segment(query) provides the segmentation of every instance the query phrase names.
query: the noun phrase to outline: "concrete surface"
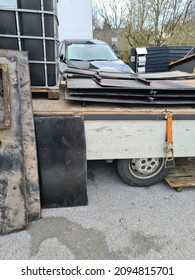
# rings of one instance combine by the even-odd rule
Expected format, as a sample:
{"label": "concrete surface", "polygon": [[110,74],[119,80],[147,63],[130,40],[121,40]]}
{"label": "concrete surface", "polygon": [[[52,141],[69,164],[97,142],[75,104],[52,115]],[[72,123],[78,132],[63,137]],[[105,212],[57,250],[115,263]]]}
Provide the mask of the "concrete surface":
{"label": "concrete surface", "polygon": [[46,209],[42,211],[42,219],[35,222],[31,223],[28,230],[0,237],[0,259],[5,260],[18,259],[22,260],[29,259],[33,260],[44,259],[92,259],[127,259],[146,260],[195,259],[195,188],[187,188],[179,193],[167,186],[167,184],[163,183],[147,188],[138,188],[130,187],[121,181],[112,165],[101,161],[99,162],[91,161],[88,165],[88,190],[89,206],[79,207],[51,209]]}

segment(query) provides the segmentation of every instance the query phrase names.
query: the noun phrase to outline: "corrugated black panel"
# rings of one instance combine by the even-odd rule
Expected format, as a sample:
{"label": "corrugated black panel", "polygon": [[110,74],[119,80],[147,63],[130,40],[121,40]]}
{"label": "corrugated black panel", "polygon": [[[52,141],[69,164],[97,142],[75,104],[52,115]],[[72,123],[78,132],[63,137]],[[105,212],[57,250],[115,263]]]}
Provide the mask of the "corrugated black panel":
{"label": "corrugated black panel", "polygon": [[170,58],[170,62],[173,61],[174,61],[178,60],[184,57],[192,50],[191,54],[195,52],[195,48],[193,51],[193,48],[195,46],[170,46],[169,49]]}
{"label": "corrugated black panel", "polygon": [[151,47],[146,49],[148,53],[146,57],[146,72],[156,72],[167,71],[167,69],[169,61],[169,51],[167,47]]}
{"label": "corrugated black panel", "polygon": [[[193,48],[193,46],[164,46],[160,47],[147,47],[147,51],[148,53],[146,56],[146,67],[145,65],[146,72],[157,72],[168,71],[168,66],[170,62],[178,60],[186,56]],[[131,68],[135,71],[136,71],[136,63],[130,63]],[[135,47],[134,49],[131,49],[131,55],[133,55],[136,51]],[[195,53],[195,49],[191,53]]]}

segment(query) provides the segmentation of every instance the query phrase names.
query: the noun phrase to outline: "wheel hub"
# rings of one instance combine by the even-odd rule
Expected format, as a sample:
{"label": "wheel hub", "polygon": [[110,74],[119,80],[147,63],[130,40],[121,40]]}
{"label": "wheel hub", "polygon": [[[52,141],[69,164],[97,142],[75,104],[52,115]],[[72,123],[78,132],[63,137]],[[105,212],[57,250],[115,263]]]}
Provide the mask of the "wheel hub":
{"label": "wheel hub", "polygon": [[158,172],[160,167],[161,167],[162,163],[159,158],[140,158],[138,159],[132,159],[129,164],[129,168],[130,170],[134,175],[135,176],[139,178],[149,177],[153,176]]}

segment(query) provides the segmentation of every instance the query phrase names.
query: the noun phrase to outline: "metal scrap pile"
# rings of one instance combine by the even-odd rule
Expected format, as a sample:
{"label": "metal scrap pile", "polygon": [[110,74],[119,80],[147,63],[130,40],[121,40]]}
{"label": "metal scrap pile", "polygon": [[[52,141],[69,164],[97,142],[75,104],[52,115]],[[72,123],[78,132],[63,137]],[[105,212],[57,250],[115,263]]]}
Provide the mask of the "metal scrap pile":
{"label": "metal scrap pile", "polygon": [[75,69],[71,68],[67,68],[64,74],[66,81],[65,99],[73,100],[118,103],[143,104],[195,104],[195,75],[189,73],[177,71],[156,73],[148,73],[138,75],[136,74],[130,74],[114,73],[90,71]]}

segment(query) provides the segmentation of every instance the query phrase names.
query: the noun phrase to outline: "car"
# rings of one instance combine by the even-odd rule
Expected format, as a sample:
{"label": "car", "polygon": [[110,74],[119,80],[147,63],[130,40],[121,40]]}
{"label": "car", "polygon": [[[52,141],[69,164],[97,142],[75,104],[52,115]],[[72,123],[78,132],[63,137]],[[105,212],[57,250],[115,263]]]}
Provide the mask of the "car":
{"label": "car", "polygon": [[80,39],[72,39],[70,40],[64,40],[60,42],[59,47],[59,68],[61,73],[63,73],[67,67],[75,68],[85,70],[97,70],[101,71],[110,72],[135,73],[128,65],[124,63],[108,44],[102,41],[93,39],[88,40]]}

